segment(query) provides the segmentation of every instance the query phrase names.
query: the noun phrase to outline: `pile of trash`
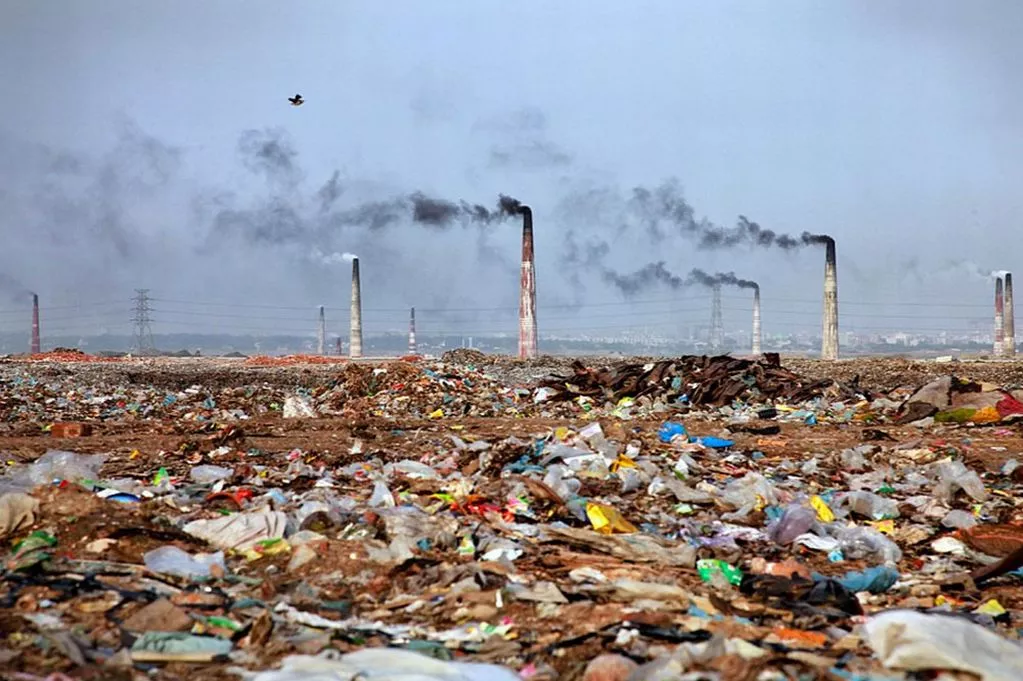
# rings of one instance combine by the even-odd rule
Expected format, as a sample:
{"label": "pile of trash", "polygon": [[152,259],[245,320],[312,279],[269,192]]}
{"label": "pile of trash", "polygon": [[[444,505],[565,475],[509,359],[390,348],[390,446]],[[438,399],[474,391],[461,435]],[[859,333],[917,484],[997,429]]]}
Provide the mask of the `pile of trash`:
{"label": "pile of trash", "polygon": [[[507,384],[467,366],[441,362],[344,365],[297,386],[303,368],[275,368],[263,384],[169,394],[152,383],[75,385],[74,374],[32,382],[30,366],[4,376],[0,397],[6,419],[35,428],[0,436],[0,668],[25,678],[230,678],[277,681],[362,678],[689,681],[803,680],[890,681],[952,671],[994,681],[1022,678],[1023,548],[1023,441],[1008,412],[992,425],[983,409],[1005,410],[1013,392],[958,379],[884,395],[868,395],[847,383],[806,381],[769,358],[760,362],[715,358],[683,358],[643,365],[629,363],[526,386]],[[911,421],[902,420],[921,403],[936,411]],[[938,417],[967,407],[975,410],[967,420]],[[75,425],[46,420],[57,413],[81,417]]]}
{"label": "pile of trash", "polygon": [[552,376],[540,384],[551,390],[547,398],[554,401],[575,399],[580,396],[614,402],[627,398],[655,397],[682,404],[721,406],[737,401],[757,403],[776,400],[803,402],[826,395],[833,399],[854,397],[859,391],[855,385],[845,386],[828,379],[809,381],[782,367],[778,354],[767,353],[763,358],[754,360],[720,356],[687,356],[644,363],[623,362],[613,366],[598,369],[590,368],[580,361],[573,362],[573,374],[569,376]]}
{"label": "pile of trash", "polygon": [[899,420],[904,423],[919,422],[923,425],[934,423],[969,423],[978,424],[1007,423],[1023,420],[1023,390],[1009,391],[996,385],[960,379],[952,375],[946,375],[923,386],[907,398],[899,413]]}

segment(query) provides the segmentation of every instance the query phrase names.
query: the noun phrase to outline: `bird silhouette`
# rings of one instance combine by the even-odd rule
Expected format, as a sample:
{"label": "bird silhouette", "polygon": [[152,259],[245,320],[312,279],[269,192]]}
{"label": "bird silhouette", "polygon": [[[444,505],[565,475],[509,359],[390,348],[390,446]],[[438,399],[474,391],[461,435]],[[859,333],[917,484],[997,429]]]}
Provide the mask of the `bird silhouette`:
{"label": "bird silhouette", "polygon": [[287,99],[293,106],[299,106],[303,104],[304,100],[300,94],[297,94],[293,97]]}

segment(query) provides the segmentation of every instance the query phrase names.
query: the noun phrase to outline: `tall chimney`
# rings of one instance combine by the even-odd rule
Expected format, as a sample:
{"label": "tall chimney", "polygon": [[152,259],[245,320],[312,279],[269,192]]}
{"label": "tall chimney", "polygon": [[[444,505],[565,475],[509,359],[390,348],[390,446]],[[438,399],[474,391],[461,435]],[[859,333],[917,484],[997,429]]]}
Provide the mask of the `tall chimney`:
{"label": "tall chimney", "polygon": [[712,313],[710,343],[711,347],[715,352],[720,351],[723,345],[723,327],[721,301],[721,283],[714,283],[712,286]]}
{"label": "tall chimney", "polygon": [[752,321],[752,354],[759,355],[762,353],[761,348],[761,310],[760,289],[758,285],[754,290]]}
{"label": "tall chimney", "polygon": [[533,233],[533,221],[530,207],[523,205],[520,209],[523,216],[522,253],[520,284],[519,339],[518,355],[522,360],[536,357],[537,349],[536,292]]}
{"label": "tall chimney", "polygon": [[839,353],[838,328],[837,262],[835,241],[829,237],[826,242],[826,257],[824,279],[824,290],[821,359],[828,360],[837,360]]}
{"label": "tall chimney", "polygon": [[1002,278],[998,276],[995,283],[995,306],[994,329],[994,343],[993,352],[995,356],[999,356],[1003,354],[1004,339],[1004,312],[1003,283]]}
{"label": "tall chimney", "polygon": [[361,294],[359,258],[352,258],[352,280],[350,324],[349,358],[362,358],[362,343]]}
{"label": "tall chimney", "polygon": [[32,296],[33,301],[32,316],[31,341],[30,350],[32,354],[37,354],[41,352],[40,328],[39,309],[39,299],[38,295],[33,293]]}
{"label": "tall chimney", "polygon": [[415,309],[413,306],[410,311],[409,333],[408,342],[408,354],[413,355],[417,354],[417,352],[415,322]]}
{"label": "tall chimney", "polygon": [[1004,279],[1003,345],[1003,355],[1010,357],[1015,356],[1016,352],[1014,318],[1014,311],[1012,281],[1012,277],[1011,273],[1006,273]]}
{"label": "tall chimney", "polygon": [[324,306],[319,306],[317,346],[317,353],[321,356],[325,354],[325,310]]}

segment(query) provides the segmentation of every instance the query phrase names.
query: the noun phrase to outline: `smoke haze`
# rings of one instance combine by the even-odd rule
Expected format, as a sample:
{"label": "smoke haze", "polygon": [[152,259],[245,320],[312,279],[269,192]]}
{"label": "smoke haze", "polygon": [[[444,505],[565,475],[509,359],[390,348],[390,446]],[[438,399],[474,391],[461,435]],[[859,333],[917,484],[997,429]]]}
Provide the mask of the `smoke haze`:
{"label": "smoke haze", "polygon": [[[1019,92],[1012,67],[1023,55],[1014,32],[1023,11],[1009,3],[988,7],[942,0],[875,5],[802,1],[770,11],[743,3],[668,3],[656,13],[596,0],[585,33],[564,30],[578,21],[579,7],[521,8],[522,31],[508,31],[505,12],[482,4],[411,5],[398,14],[384,4],[288,5],[252,0],[245,14],[223,2],[56,4],[15,1],[0,8],[0,76],[21,103],[0,109],[0,295],[18,325],[28,289],[40,292],[42,306],[117,303],[78,323],[74,331],[130,330],[130,297],[135,288],[149,288],[157,299],[300,308],[291,326],[301,328],[312,300],[346,308],[344,252],[361,254],[367,333],[408,321],[384,311],[418,306],[423,334],[435,319],[460,332],[515,330],[521,222],[502,194],[526,200],[535,214],[540,331],[642,327],[665,333],[662,316],[621,303],[643,289],[669,301],[686,287],[689,271],[736,272],[786,294],[787,304],[765,299],[765,316],[792,332],[819,333],[821,245],[842,241],[842,297],[861,306],[844,308],[843,329],[882,333],[893,327],[967,326],[988,315],[991,267],[939,271],[951,259],[1007,266],[1023,257],[1013,233],[1020,213],[1023,156],[1014,151]],[[155,302],[156,330],[231,329],[211,309]],[[594,322],[592,305],[620,305],[621,318]],[[297,109],[283,99],[297,90],[308,100]],[[788,316],[771,315],[771,305],[787,305]],[[251,315],[250,326],[279,326]]]}

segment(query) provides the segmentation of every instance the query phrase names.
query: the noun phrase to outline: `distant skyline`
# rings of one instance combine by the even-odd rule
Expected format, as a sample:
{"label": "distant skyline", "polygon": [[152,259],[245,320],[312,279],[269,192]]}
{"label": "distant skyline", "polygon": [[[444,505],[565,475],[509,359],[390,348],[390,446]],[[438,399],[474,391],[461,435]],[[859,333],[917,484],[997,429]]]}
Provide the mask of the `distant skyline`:
{"label": "distant skyline", "polygon": [[[697,238],[663,216],[661,203],[636,203],[632,189],[674,186],[693,210],[691,225],[735,226],[740,215],[780,234],[825,233],[837,238],[841,329],[964,329],[990,318],[991,286],[977,271],[1019,268],[1023,244],[1016,238],[1023,174],[1015,67],[1023,53],[1016,34],[1023,8],[1005,1],[905,0],[893,2],[787,0],[498,2],[494,0],[245,2],[183,0],[167,3],[8,0],[0,5],[0,77],[17,101],[0,112],[0,333],[19,329],[25,289],[43,296],[45,329],[130,332],[130,295],[139,286],[166,300],[154,314],[154,331],[218,331],[228,327],[303,327],[319,303],[339,308],[332,323],[342,327],[349,275],[346,262],[317,256],[356,252],[362,263],[367,328],[401,328],[404,308],[423,309],[422,325],[468,332],[505,328],[517,303],[518,224],[513,218],[484,225],[416,223],[398,199],[418,192],[435,199],[495,206],[500,193],[528,202],[535,213],[540,334],[648,326],[669,331],[709,316],[706,292],[653,279],[628,297],[605,276],[607,270],[626,276],[660,260],[671,274],[732,272],[763,286],[764,333],[818,330],[823,255],[818,248],[699,250]],[[740,291],[724,305],[726,327],[742,328],[749,306]],[[230,313],[210,303],[262,306]],[[286,101],[297,92],[306,99],[300,108]]]}

